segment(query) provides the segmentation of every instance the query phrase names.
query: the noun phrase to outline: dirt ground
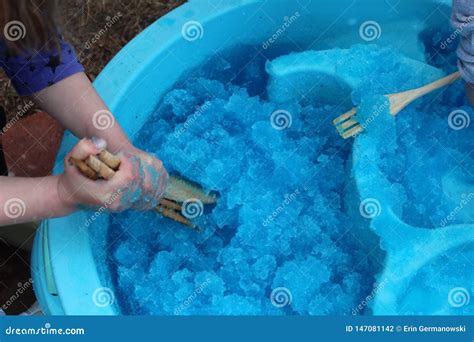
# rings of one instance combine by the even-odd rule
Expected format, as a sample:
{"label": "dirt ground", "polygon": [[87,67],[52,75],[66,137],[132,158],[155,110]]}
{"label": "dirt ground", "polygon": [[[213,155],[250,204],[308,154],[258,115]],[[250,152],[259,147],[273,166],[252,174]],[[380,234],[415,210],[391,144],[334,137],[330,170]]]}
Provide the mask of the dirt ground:
{"label": "dirt ground", "polygon": [[[60,20],[65,39],[75,46],[80,60],[83,64],[89,77],[93,80],[110,60],[123,46],[140,32],[157,19],[171,10],[185,2],[185,0],[76,0],[63,0],[59,2],[61,16]],[[16,94],[8,79],[0,71],[0,104],[6,109],[7,114],[14,112],[19,104],[23,103]],[[87,49],[87,43],[100,32],[100,39]],[[114,21],[112,26],[105,30],[106,22]]]}

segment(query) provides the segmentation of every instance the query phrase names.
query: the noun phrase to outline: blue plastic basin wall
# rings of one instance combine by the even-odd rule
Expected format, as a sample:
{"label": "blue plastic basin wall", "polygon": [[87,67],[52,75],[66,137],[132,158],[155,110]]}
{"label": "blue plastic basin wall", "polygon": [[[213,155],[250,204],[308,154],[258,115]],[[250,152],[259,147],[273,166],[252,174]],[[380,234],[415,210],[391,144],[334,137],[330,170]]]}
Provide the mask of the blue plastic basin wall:
{"label": "blue plastic basin wall", "polygon": [[[380,6],[380,0],[317,0],[309,1],[275,0],[268,1],[246,0],[219,1],[209,0],[192,0],[158,20],[139,35],[120,51],[97,78],[94,85],[127,133],[133,136],[141,127],[160,101],[163,95],[184,73],[197,67],[216,54],[242,44],[260,47],[280,28],[285,18],[299,12],[298,21],[281,35],[271,49],[286,46],[288,51],[301,51],[305,49],[325,49],[335,47],[347,47],[353,43],[360,43],[359,28],[364,21],[375,20],[383,26],[403,20],[395,35],[383,34],[377,43],[387,45],[392,44],[412,58],[423,59],[423,48],[418,39],[419,33],[428,27],[444,23],[449,12],[449,1],[421,0],[399,0],[392,11],[387,11],[385,6]],[[91,226],[86,223],[93,213],[82,211],[66,217],[45,221],[36,236],[33,257],[34,286],[41,306],[47,314],[111,315],[120,313],[116,304],[104,306],[96,305],[93,299],[94,291],[110,286],[107,271],[104,267],[106,236],[108,225],[108,215],[100,215]],[[183,26],[190,21],[198,21],[203,27],[202,37],[194,41],[185,40],[182,35]],[[63,140],[58,157],[59,162],[78,140],[68,133]],[[59,167],[54,172],[59,173],[63,170]]]}

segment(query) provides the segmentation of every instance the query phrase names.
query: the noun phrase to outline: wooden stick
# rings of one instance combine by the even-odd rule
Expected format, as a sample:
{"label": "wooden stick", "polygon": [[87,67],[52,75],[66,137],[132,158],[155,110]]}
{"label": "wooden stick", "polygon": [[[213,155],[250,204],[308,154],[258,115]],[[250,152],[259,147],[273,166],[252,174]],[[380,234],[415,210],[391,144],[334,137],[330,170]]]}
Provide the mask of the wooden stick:
{"label": "wooden stick", "polygon": [[189,220],[175,211],[164,206],[160,204],[155,209],[163,216],[171,219],[177,222],[192,228],[196,228],[194,224]]}
{"label": "wooden stick", "polygon": [[[111,179],[120,165],[120,159],[109,152],[104,150],[96,156],[92,155],[84,161],[72,157],[68,160],[79,169],[82,174],[91,179],[96,180],[101,177],[107,180]],[[182,206],[175,201],[175,198],[168,198],[165,193],[165,197],[161,199],[155,210],[163,216],[200,232],[202,230],[181,214]],[[171,189],[170,193],[175,195],[179,199],[193,197],[202,198],[204,203],[213,203],[217,200],[214,196],[205,194],[195,186],[175,177],[171,177]]]}
{"label": "wooden stick", "polygon": [[398,93],[387,95],[390,103],[390,114],[394,116],[404,109],[409,104],[427,94],[446,86],[451,84],[461,78],[460,72],[458,71],[441,79],[419,88]]}
{"label": "wooden stick", "polygon": [[115,155],[111,153],[106,150],[104,150],[99,153],[97,157],[108,166],[115,171],[117,171],[119,167],[121,162],[119,158]]}
{"label": "wooden stick", "polygon": [[160,201],[160,204],[168,208],[172,209],[176,211],[181,212],[182,208],[182,206],[175,202],[171,200],[164,198],[163,197]]}
{"label": "wooden stick", "polygon": [[70,157],[68,161],[71,164],[78,168],[81,173],[90,179],[94,180],[98,180],[98,176],[96,172],[91,168],[83,161],[73,157]]}
{"label": "wooden stick", "polygon": [[96,156],[90,155],[86,160],[87,165],[95,171],[98,175],[107,180],[109,180],[115,175],[115,171],[113,170],[104,163],[97,158]]}
{"label": "wooden stick", "polygon": [[175,176],[170,176],[168,182],[167,186],[165,190],[165,197],[170,199],[176,202],[183,202],[191,198],[196,198],[200,200],[203,204],[212,204],[217,202],[217,197],[213,194],[207,194],[201,189],[193,184]]}
{"label": "wooden stick", "polygon": [[[390,108],[389,109],[391,115],[395,116],[400,113],[403,109],[414,101],[429,93],[451,84],[462,77],[459,71],[445,77],[422,87],[402,92],[385,95],[388,99]],[[333,123],[337,129],[339,134],[345,139],[355,136],[364,130],[362,127],[355,119],[349,119],[357,114],[357,108],[354,108],[349,111],[339,116],[333,120]]]}

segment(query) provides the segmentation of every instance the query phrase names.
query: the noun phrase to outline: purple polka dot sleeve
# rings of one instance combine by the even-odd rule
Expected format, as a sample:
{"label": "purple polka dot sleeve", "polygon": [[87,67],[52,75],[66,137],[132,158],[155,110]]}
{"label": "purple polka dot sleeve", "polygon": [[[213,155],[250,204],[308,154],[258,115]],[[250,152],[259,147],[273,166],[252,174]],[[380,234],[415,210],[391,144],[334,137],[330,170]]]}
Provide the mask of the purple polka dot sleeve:
{"label": "purple polka dot sleeve", "polygon": [[35,53],[26,53],[19,55],[11,55],[6,48],[4,42],[0,42],[0,65],[11,80],[19,95],[24,96],[33,94],[70,76],[76,73],[84,71],[83,67],[78,60],[75,52],[71,45],[62,41],[60,43],[60,49],[56,49],[45,51],[42,50]]}
{"label": "purple polka dot sleeve", "polygon": [[463,78],[470,83],[474,83],[474,1],[470,0],[453,0],[452,22],[456,35],[460,35],[460,43],[457,51],[458,59],[458,66]]}

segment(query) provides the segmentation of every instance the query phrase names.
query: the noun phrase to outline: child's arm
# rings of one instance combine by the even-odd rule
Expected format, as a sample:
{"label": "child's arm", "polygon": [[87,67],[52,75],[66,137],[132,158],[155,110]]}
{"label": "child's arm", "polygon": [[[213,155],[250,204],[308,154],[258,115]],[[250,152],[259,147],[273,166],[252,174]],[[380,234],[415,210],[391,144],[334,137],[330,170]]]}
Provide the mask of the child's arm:
{"label": "child's arm", "polygon": [[124,150],[128,150],[132,148],[128,138],[125,134],[93,87],[91,83],[87,77],[82,71],[62,80],[55,84],[42,90],[34,95],[34,100],[47,112],[53,116],[78,137],[100,137],[107,141],[109,150],[115,153]]}
{"label": "child's arm", "polygon": [[473,44],[474,36],[474,2],[471,0],[453,0],[452,24],[456,31],[460,36],[460,43],[457,50],[458,62],[458,67],[463,78],[466,82],[466,93],[469,101],[474,105],[474,42]]}
{"label": "child's arm", "polygon": [[[155,199],[164,192],[165,185],[168,175],[160,160],[134,147],[130,142],[128,138],[103,101],[99,96],[84,72],[79,72],[35,94],[35,98],[42,108],[55,117],[78,137],[93,137],[100,138],[107,142],[107,149],[114,153],[119,153],[130,162],[137,166],[128,177],[133,184],[140,187],[143,200],[133,204],[134,208],[146,209],[155,205]],[[124,172],[120,166],[119,174]]]}
{"label": "child's arm", "polygon": [[460,43],[457,52],[459,59],[459,67],[462,75],[465,80],[470,83],[474,83],[474,46],[473,42],[474,28],[474,2],[471,0],[453,0],[452,24],[456,31],[460,36]]}
{"label": "child's arm", "polygon": [[114,122],[112,115],[94,89],[84,72],[84,68],[79,62],[72,46],[61,40],[58,49],[44,49],[38,52],[24,52],[17,56],[13,56],[7,51],[7,47],[0,40],[0,64],[10,78],[18,93],[23,96],[31,96],[47,112],[56,118],[68,129],[81,138],[94,136],[103,138],[108,142],[110,151],[117,152],[121,148],[125,149],[131,146],[128,139],[117,122],[108,127],[108,122]]}
{"label": "child's arm", "polygon": [[73,211],[73,207],[71,207],[59,197],[57,192],[59,176],[49,176],[51,177],[37,178],[5,177],[0,177],[0,187],[1,191],[0,196],[0,226],[16,223],[29,222],[40,220],[49,217],[54,217],[66,215]]}
{"label": "child's arm", "polygon": [[[65,161],[65,171],[62,175],[37,178],[13,177],[0,177],[0,225],[35,221],[51,217],[63,216],[75,210],[78,205],[101,205],[112,189],[98,187],[92,182],[87,182],[77,170],[66,162],[71,155],[82,160],[90,154],[95,154],[99,152],[99,148],[91,140],[82,140],[70,153]],[[115,187],[118,179],[112,179]]]}
{"label": "child's arm", "polygon": [[[78,171],[75,166],[67,161],[72,157],[83,160],[90,155],[98,154],[105,145],[103,140],[82,139],[64,159],[64,173],[58,176],[53,176],[38,178],[6,177],[0,177],[0,225],[35,221],[47,218],[66,215],[76,210],[82,205],[96,210],[101,207],[108,210],[119,211],[127,208],[146,209],[156,206],[158,200],[164,191],[165,182],[167,175],[165,171],[157,176],[143,172],[142,160],[146,158],[132,157],[126,154],[120,154],[121,165],[120,169],[111,180],[100,180],[94,181],[87,178]],[[140,199],[129,195],[140,193]],[[154,165],[155,169],[158,170],[158,166]]]}
{"label": "child's arm", "polygon": [[[167,173],[160,160],[133,147],[117,122],[112,125],[107,125],[107,118],[93,117],[98,112],[108,109],[92,87],[72,49],[67,43],[61,42],[59,50],[43,51],[30,55],[26,53],[18,56],[11,56],[0,41],[0,64],[11,79],[20,95],[33,96],[43,108],[58,119],[67,128],[80,138],[93,137],[103,138],[98,145],[87,139],[83,139],[69,154],[65,160],[65,171],[61,176],[32,179],[7,177],[0,177],[0,225],[43,219],[48,217],[64,215],[78,208],[79,205],[95,208],[103,206],[112,210],[122,210],[128,208],[147,209],[156,205],[164,190],[167,178]],[[67,161],[70,156],[83,160],[89,155],[98,153],[106,145],[112,152],[121,152],[121,168],[110,181],[93,181],[86,178]],[[7,210],[15,201],[20,203],[20,216],[11,213]],[[110,198],[114,198],[113,203],[108,203]],[[110,116],[110,112],[102,112]],[[140,194],[138,198],[132,194]]]}

